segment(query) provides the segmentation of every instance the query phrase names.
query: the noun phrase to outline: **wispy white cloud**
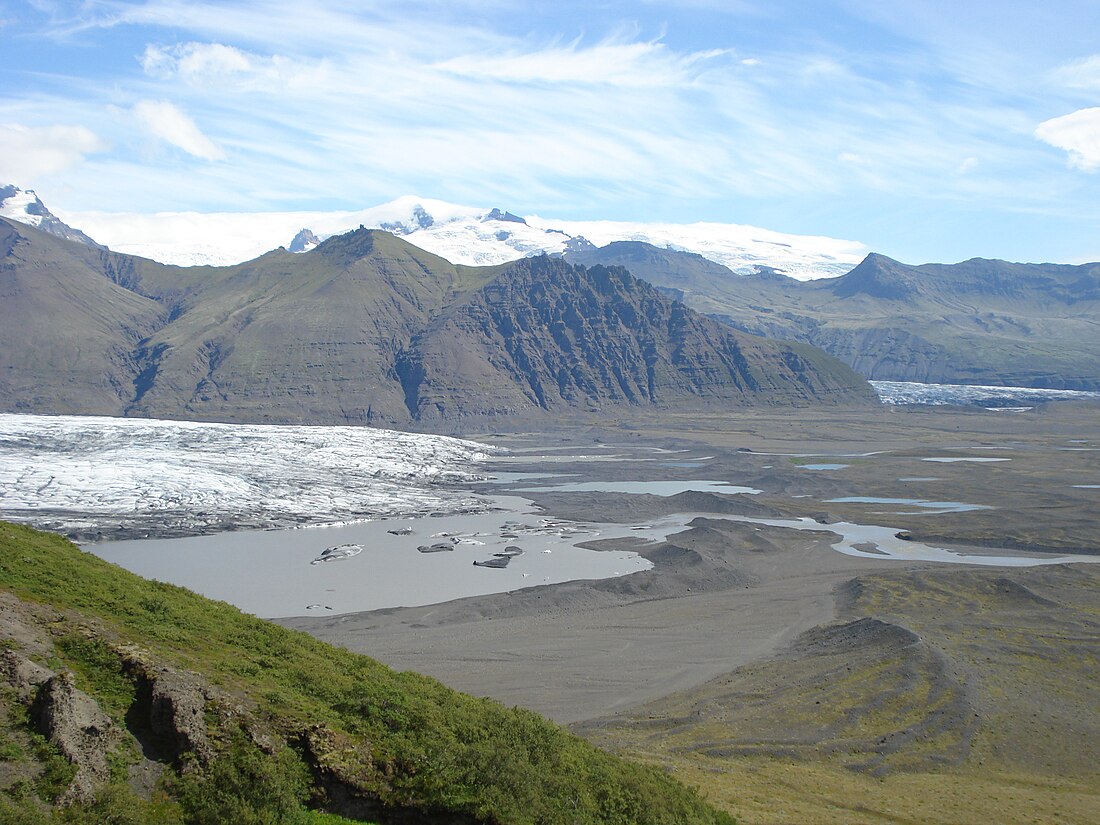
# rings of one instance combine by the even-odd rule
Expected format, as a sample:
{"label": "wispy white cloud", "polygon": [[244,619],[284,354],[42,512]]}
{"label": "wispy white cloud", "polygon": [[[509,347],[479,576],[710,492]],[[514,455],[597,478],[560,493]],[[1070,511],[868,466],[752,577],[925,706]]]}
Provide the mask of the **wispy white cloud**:
{"label": "wispy white cloud", "polygon": [[161,79],[168,79],[178,74],[190,82],[227,77],[253,71],[255,57],[240,49],[218,43],[202,43],[191,42],[167,47],[153,44],[147,46],[141,58],[141,64],[148,75]]}
{"label": "wispy white cloud", "polygon": [[[86,56],[113,54],[92,69],[62,76],[49,65],[33,83],[0,80],[0,120],[41,128],[59,121],[83,124],[115,147],[72,169],[58,182],[89,193],[84,207],[131,209],[279,209],[330,206],[352,208],[414,191],[459,202],[492,203],[530,212],[640,217],[642,210],[760,222],[750,209],[764,203],[797,231],[821,231],[801,218],[808,202],[830,221],[846,210],[876,211],[870,204],[952,202],[977,208],[1048,211],[1065,203],[1081,175],[1053,169],[1034,126],[1051,112],[1082,107],[1100,57],[1066,62],[1065,55],[1089,54],[1094,47],[1019,65],[1013,52],[979,26],[956,27],[939,11],[947,0],[923,0],[893,5],[867,0],[815,4],[744,2],[710,29],[684,20],[713,22],[733,5],[715,0],[661,0],[647,4],[598,4],[582,14],[576,1],[560,12],[497,0],[246,0],[84,0],[58,4],[48,16],[52,48],[78,43]],[[1072,140],[1077,166],[1087,168],[1090,149],[1079,132]],[[1054,124],[1039,137],[1071,141],[1065,124]],[[148,133],[181,152],[148,152]],[[853,40],[838,36],[854,14]],[[859,238],[859,228],[828,229]],[[233,163],[193,163],[225,158],[230,152]]]}
{"label": "wispy white cloud", "polygon": [[147,76],[161,82],[181,81],[190,87],[216,91],[222,95],[236,91],[282,94],[294,89],[315,93],[320,89],[338,87],[342,80],[330,71],[330,63],[327,58],[313,59],[294,58],[278,54],[265,55],[220,43],[189,42],[167,46],[148,43],[140,61]]}
{"label": "wispy white cloud", "polygon": [[25,185],[33,183],[40,176],[57,174],[72,168],[90,154],[106,151],[110,146],[87,127],[70,125],[53,125],[41,127],[30,127],[20,124],[0,124],[0,182],[16,182]]}
{"label": "wispy white cloud", "polygon": [[1052,73],[1054,81],[1068,88],[1092,90],[1100,89],[1100,55],[1092,55],[1087,57],[1063,64],[1055,69]]}
{"label": "wispy white cloud", "polygon": [[223,160],[226,156],[224,151],[201,131],[192,119],[175,105],[167,101],[141,100],[133,106],[132,113],[139,122],[149,133],[195,157],[211,161]]}
{"label": "wispy white cloud", "polygon": [[1078,110],[1069,114],[1044,121],[1035,129],[1035,135],[1038,139],[1067,152],[1071,166],[1089,172],[1100,170],[1100,106]]}
{"label": "wispy white cloud", "polygon": [[674,86],[690,83],[704,65],[731,52],[722,49],[680,53],[674,52],[658,41],[636,42],[602,42],[590,47],[583,47],[578,40],[564,46],[555,46],[528,51],[493,55],[465,54],[435,64],[436,69],[468,77],[522,83],[573,83],[630,86]]}

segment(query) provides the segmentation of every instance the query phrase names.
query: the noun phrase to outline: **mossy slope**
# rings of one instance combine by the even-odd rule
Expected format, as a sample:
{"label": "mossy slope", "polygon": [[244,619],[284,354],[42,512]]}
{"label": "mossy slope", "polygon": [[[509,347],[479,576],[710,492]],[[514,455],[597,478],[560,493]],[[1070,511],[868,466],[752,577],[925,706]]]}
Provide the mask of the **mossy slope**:
{"label": "mossy slope", "polygon": [[[57,670],[73,670],[77,686],[95,699],[121,727],[133,721],[142,688],[131,664],[136,660],[175,670],[203,683],[212,755],[210,759],[175,758],[158,787],[168,795],[161,821],[217,821],[194,800],[223,794],[231,811],[234,793],[261,793],[253,805],[246,800],[238,821],[308,822],[311,807],[384,822],[590,823],[729,823],[731,819],[707,806],[690,790],[650,768],[608,755],[531,712],[465,696],[417,674],[397,673],[371,659],[324,644],[171,585],[147,581],[83,552],[62,538],[0,522],[0,630],[6,646]],[[10,690],[3,698],[15,751],[25,751],[27,713]],[[20,811],[46,816],[24,783]],[[28,640],[28,628],[51,641],[52,650]],[[124,750],[115,762],[142,761]],[[129,794],[130,801],[148,815],[147,804]],[[24,754],[18,758],[38,769],[40,761]]]}
{"label": "mossy slope", "polygon": [[1100,665],[1100,573],[1096,565],[1059,565],[1020,569],[943,567],[860,576],[839,591],[841,622],[812,629],[774,658],[744,666],[709,683],[612,718],[584,723],[576,728],[603,745],[669,766],[679,776],[700,786],[746,822],[894,823],[1029,822],[1091,823],[1100,821],[1100,723],[1096,715],[1100,694],[1095,675]]}

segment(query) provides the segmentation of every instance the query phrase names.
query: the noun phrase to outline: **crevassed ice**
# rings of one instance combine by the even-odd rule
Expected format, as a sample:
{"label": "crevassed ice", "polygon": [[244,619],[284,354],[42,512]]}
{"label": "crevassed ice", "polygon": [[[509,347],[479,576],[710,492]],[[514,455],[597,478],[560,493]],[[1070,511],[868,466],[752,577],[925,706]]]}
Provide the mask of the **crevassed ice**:
{"label": "crevassed ice", "polygon": [[885,404],[901,404],[946,405],[953,404],[987,406],[999,404],[1039,403],[1045,401],[1088,399],[1100,399],[1100,392],[1079,390],[1066,390],[1000,386],[938,384],[873,380],[871,384]]}
{"label": "crevassed ice", "polygon": [[475,479],[474,468],[495,450],[484,445],[449,437],[355,427],[236,425],[99,417],[15,415],[0,415],[0,515],[52,527],[109,525],[154,528],[168,514],[185,521],[175,526],[185,532],[187,523],[259,526],[328,522],[426,510],[456,512],[480,506],[480,497],[444,486]]}

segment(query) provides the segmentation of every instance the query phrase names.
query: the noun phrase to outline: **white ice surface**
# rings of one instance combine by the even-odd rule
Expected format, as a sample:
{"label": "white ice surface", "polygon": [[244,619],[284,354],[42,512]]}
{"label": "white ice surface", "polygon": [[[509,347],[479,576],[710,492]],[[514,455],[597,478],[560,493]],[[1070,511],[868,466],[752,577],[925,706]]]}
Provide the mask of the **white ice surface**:
{"label": "white ice surface", "polygon": [[975,385],[933,384],[928,383],[883,381],[876,380],[870,382],[884,403],[895,405],[915,404],[926,405],[970,405],[985,406],[997,409],[995,405],[1007,402],[1014,404],[1066,400],[1100,399],[1100,392],[1087,391]]}
{"label": "white ice surface", "polygon": [[158,532],[199,532],[208,527],[266,526],[351,521],[375,516],[433,511],[456,512],[480,508],[483,500],[470,492],[454,490],[450,485],[476,480],[475,465],[490,456],[490,447],[453,438],[358,427],[235,425],[99,417],[0,415],[0,515],[54,529],[149,529]]}
{"label": "white ice surface", "polygon": [[308,228],[322,238],[359,228],[384,228],[406,238],[409,242],[457,264],[492,265],[536,254],[564,252],[571,237],[583,237],[599,247],[613,241],[636,240],[699,254],[741,273],[751,273],[757,265],[774,267],[800,280],[842,275],[854,267],[869,251],[862,243],[825,237],[786,234],[746,225],[714,223],[681,224],[604,221],[575,221],[529,216],[524,223],[486,218],[492,210],[409,196],[360,211],[239,213],[163,213],[149,214],[55,211],[59,217],[114,250],[179,265],[224,265],[249,260],[280,246],[288,246],[300,229]]}
{"label": "white ice surface", "polygon": [[38,199],[33,190],[17,190],[13,195],[0,202],[0,217],[21,222],[33,226],[39,226],[43,220],[43,216],[29,212],[28,208],[34,205]]}

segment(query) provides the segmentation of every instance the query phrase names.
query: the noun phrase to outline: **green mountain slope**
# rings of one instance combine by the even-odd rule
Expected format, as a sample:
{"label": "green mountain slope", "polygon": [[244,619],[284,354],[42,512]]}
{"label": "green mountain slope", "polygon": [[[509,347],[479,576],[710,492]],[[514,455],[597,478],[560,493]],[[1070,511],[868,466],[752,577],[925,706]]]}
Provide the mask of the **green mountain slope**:
{"label": "green mountain slope", "polygon": [[[819,351],[739,334],[679,305],[624,272],[585,270],[548,257],[491,267],[456,267],[385,232],[362,229],[330,239],[304,255],[278,250],[237,266],[180,268],[81,247],[6,224],[21,249],[47,249],[58,254],[57,268],[154,313],[155,321],[131,336],[116,331],[129,371],[118,376],[115,404],[64,410],[204,420],[286,423],[366,423],[454,428],[470,418],[493,416],[527,421],[571,411],[590,412],[620,408],[681,408],[709,404],[875,403],[872,391],[856,374]],[[81,303],[64,291],[37,302],[14,298],[9,309],[42,329],[45,337],[83,336],[94,321],[109,331],[120,324],[116,312]],[[57,412],[49,392],[31,393],[27,387],[51,388],[67,379],[48,361],[45,343],[13,340],[12,392],[1,402],[8,411]],[[21,278],[28,277],[26,261],[8,254],[4,264]],[[69,314],[93,320],[59,329],[58,322]],[[97,364],[89,363],[87,381],[100,380]],[[97,352],[103,343],[91,338],[83,346]]]}
{"label": "green mountain slope", "polygon": [[771,271],[742,277],[696,255],[631,241],[568,255],[568,259],[586,265],[619,265],[644,278],[698,311],[755,334],[810,343],[830,353],[871,379],[1088,389],[1100,389],[1100,264],[1081,265],[1023,264],[977,259],[953,265],[909,266],[874,253],[842,277],[801,283]]}
{"label": "green mountain slope", "polygon": [[221,420],[268,420],[363,423],[408,420],[402,388],[394,372],[394,363],[415,333],[464,283],[458,271],[447,262],[384,233],[361,232],[332,239],[305,256],[278,250],[236,267],[195,269],[146,266],[135,288],[161,301],[172,302],[177,318],[143,344],[149,381],[139,387],[127,413],[163,417],[185,416]]}
{"label": "green mountain slope", "polygon": [[610,756],[530,712],[462,695],[420,675],[395,672],[368,658],[324,644],[173,586],[144,580],[81,551],[59,537],[0,522],[0,772],[0,821],[48,821],[52,802],[72,806],[65,821],[113,822],[321,822],[314,810],[383,823],[730,823],[729,819],[656,770]]}
{"label": "green mountain slope", "polygon": [[57,413],[112,413],[128,400],[140,367],[134,353],[135,347],[164,323],[166,312],[157,302],[137,295],[103,276],[113,256],[102,250],[61,239],[0,220],[0,395],[8,412],[47,410]]}

